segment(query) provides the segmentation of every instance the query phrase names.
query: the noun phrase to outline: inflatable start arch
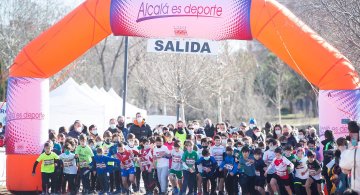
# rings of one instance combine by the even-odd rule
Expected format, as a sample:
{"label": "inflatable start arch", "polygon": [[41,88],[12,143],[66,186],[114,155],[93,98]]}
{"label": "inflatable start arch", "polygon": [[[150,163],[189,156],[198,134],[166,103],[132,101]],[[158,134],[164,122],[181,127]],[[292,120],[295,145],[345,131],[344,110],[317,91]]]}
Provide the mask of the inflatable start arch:
{"label": "inflatable start arch", "polygon": [[341,123],[342,119],[358,119],[359,107],[357,103],[360,96],[358,91],[359,85],[359,77],[350,62],[334,48],[327,43],[287,9],[274,0],[201,0],[197,1],[185,0],[151,0],[146,1],[136,0],[87,0],[64,18],[27,45],[19,54],[10,69],[7,98],[8,102],[6,131],[7,143],[7,189],[14,191],[26,191],[41,190],[40,173],[33,178],[31,174],[33,163],[41,152],[48,135],[49,107],[49,78],[110,34],[131,36],[150,37],[177,37],[202,38],[215,40],[234,39],[250,40],[254,38],[267,47],[302,76],[321,90],[319,99],[320,107],[320,134],[326,129],[332,129],[335,135],[343,135],[345,126]]}

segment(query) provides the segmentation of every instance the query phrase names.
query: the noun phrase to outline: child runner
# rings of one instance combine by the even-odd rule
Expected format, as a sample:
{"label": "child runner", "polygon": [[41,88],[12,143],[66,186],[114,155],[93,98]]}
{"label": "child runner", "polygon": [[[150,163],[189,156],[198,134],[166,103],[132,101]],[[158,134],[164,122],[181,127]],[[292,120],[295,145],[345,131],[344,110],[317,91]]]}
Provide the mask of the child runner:
{"label": "child runner", "polygon": [[184,170],[183,169],[184,180],[183,185],[181,189],[181,194],[185,194],[188,188],[189,190],[188,194],[193,194],[194,192],[194,186],[196,183],[196,167],[195,163],[198,159],[198,157],[197,152],[193,150],[194,144],[192,141],[185,141],[185,151],[182,157],[183,166]]}
{"label": "child runner", "polygon": [[167,147],[163,145],[163,139],[160,137],[156,137],[155,142],[156,140],[156,146],[153,151],[154,157],[155,155],[156,163],[157,175],[159,183],[160,183],[160,188],[161,194],[166,194],[168,189],[168,185],[169,165],[169,161],[170,153]]}
{"label": "child runner", "polygon": [[[266,151],[265,152],[263,156],[263,159],[266,165],[268,166],[271,164],[275,157],[275,152],[274,152],[278,145],[278,142],[274,139],[269,139],[268,143],[269,149]],[[270,186],[270,182],[274,175],[276,170],[275,170],[274,166],[273,168],[269,169],[268,170],[266,178],[267,186],[268,186],[267,189],[270,194],[273,194],[273,192]]]}
{"label": "child runner", "polygon": [[173,188],[173,194],[177,194],[179,193],[179,189],[181,189],[182,183],[183,174],[182,171],[182,157],[184,152],[185,151],[181,150],[181,145],[179,140],[176,140],[174,144],[173,150],[171,152],[171,160],[172,160],[170,172],[170,181]]}
{"label": "child runner", "polygon": [[[120,165],[113,165],[111,164],[107,166],[109,170],[110,186],[110,192],[113,192],[115,188],[117,190],[113,193],[116,194],[121,192],[121,183],[122,185]],[[121,142],[121,137],[118,133],[114,133],[113,135],[112,133],[112,145],[109,149],[107,156],[112,158],[116,158],[117,150],[117,144]]]}
{"label": "child runner", "polygon": [[134,155],[139,155],[136,151],[132,151],[132,152],[126,150],[123,144],[122,143],[118,143],[118,152],[116,155],[117,159],[121,160],[120,161],[121,167],[121,172],[123,187],[124,187],[123,192],[124,190],[126,194],[130,194],[129,188],[130,184],[129,185],[128,180],[132,185],[136,186],[135,177],[134,159]]}
{"label": "child runner", "polygon": [[44,146],[44,152],[39,156],[35,162],[33,167],[32,174],[34,177],[38,163],[42,161],[41,167],[42,183],[42,194],[48,194],[48,191],[50,187],[51,189],[51,193],[55,193],[55,186],[53,180],[54,179],[55,163],[57,163],[59,158],[58,155],[53,152],[52,151],[52,144],[48,142],[46,142]]}
{"label": "child runner", "polygon": [[[133,133],[129,133],[127,137],[127,141],[128,143],[125,147],[126,150],[132,153],[138,153],[139,151],[137,146],[135,146],[135,142],[136,138],[134,134]],[[133,189],[136,194],[139,190],[140,182],[141,173],[141,170],[137,162],[135,160],[134,164],[135,170],[135,178],[136,186],[132,186]]]}
{"label": "child runner", "polygon": [[216,195],[216,172],[218,165],[214,157],[209,155],[211,154],[210,153],[208,149],[203,149],[202,152],[202,157],[198,160],[196,164],[201,165],[202,169],[201,175],[202,177],[202,181],[203,191],[204,195],[209,195],[208,189],[210,188],[208,185],[209,180],[210,181],[211,187],[211,195]]}
{"label": "child runner", "polygon": [[264,176],[266,165],[262,158],[262,153],[263,155],[262,149],[258,148],[257,147],[254,151],[254,155],[255,163],[254,161],[255,171],[255,190],[257,190],[261,195],[265,195],[265,185],[266,177]]}
{"label": "child runner", "polygon": [[140,139],[140,149],[141,147],[139,158],[139,162],[142,173],[142,177],[143,179],[146,192],[146,195],[150,195],[153,192],[157,182],[155,180],[155,171],[154,167],[155,167],[154,163],[153,154],[152,148],[151,148],[149,139],[146,137],[144,137]]}
{"label": "child runner", "polygon": [[305,150],[302,148],[298,148],[296,152],[296,161],[294,165],[295,169],[294,185],[295,193],[296,194],[306,194],[306,191],[304,187],[305,183],[309,176],[306,162],[307,162],[308,159],[307,158],[304,154]]}
{"label": "child runner", "polygon": [[[201,174],[203,170],[201,164],[198,164],[197,167],[197,177],[196,179],[197,183],[198,193],[202,193],[202,187],[201,189],[202,183],[202,176]],[[202,157],[202,153],[203,149],[208,149],[209,145],[207,138],[203,138],[201,139],[200,139],[199,149],[197,151],[199,159]],[[202,134],[201,136],[200,134],[196,136],[197,140],[199,137],[201,138]]]}
{"label": "child runner", "polygon": [[97,180],[99,181],[100,185],[101,192],[98,194],[104,194],[109,192],[109,186],[108,171],[107,166],[113,166],[114,162],[120,164],[120,161],[117,159],[108,157],[108,156],[103,155],[103,153],[102,148],[97,148],[97,155],[95,155],[91,164],[93,168],[93,171],[97,170],[96,171]]}
{"label": "child runner", "polygon": [[113,145],[112,140],[112,134],[111,132],[107,130],[108,131],[105,131],[103,135],[104,141],[101,145],[100,147],[103,149],[103,154],[107,156],[109,152],[112,145]]}
{"label": "child runner", "polygon": [[83,193],[87,194],[90,190],[90,167],[89,165],[92,161],[92,157],[94,156],[93,152],[89,146],[87,144],[87,138],[85,134],[81,134],[79,137],[80,143],[80,145],[76,147],[75,153],[75,157],[78,158],[79,165],[80,169],[80,173],[83,186]]}
{"label": "child runner", "polygon": [[[214,136],[215,144],[210,150],[210,154],[214,157],[218,164],[218,167],[222,163],[225,151],[225,147],[222,145],[221,144],[221,138],[219,135],[215,135],[217,136]],[[223,171],[219,171],[219,167],[216,174],[219,181],[218,183],[219,191],[219,195],[223,195],[224,193],[224,176],[222,172]]]}
{"label": "child runner", "polygon": [[307,194],[307,195],[311,195],[311,186],[314,181],[317,185],[317,190],[320,195],[324,194],[323,193],[321,186],[322,180],[321,171],[321,166],[318,160],[314,159],[316,158],[315,153],[311,150],[309,150],[307,154],[307,158],[308,158],[307,162],[307,166],[309,171],[309,177],[306,182],[305,186]]}
{"label": "child runner", "polygon": [[234,195],[238,193],[238,188],[236,176],[237,169],[237,165],[238,165],[235,161],[235,157],[233,154],[233,149],[231,146],[227,146],[225,155],[224,160],[221,164],[219,168],[219,171],[223,171],[224,172],[225,180],[225,187],[228,195]]}
{"label": "child runner", "polygon": [[239,180],[242,189],[242,193],[245,194],[254,194],[255,192],[255,168],[254,164],[255,160],[254,159],[250,154],[250,149],[248,146],[244,146],[241,151],[242,152],[242,156],[239,160],[239,166],[236,168],[241,169],[242,172],[243,170],[243,173],[240,178],[240,182]]}
{"label": "child runner", "polygon": [[276,172],[270,182],[271,187],[275,195],[279,194],[278,191],[279,193],[278,183],[284,185],[286,190],[289,195],[292,195],[292,191],[290,185],[291,181],[289,176],[289,172],[292,172],[287,169],[293,170],[294,166],[286,157],[282,156],[282,149],[283,148],[279,147],[275,149],[275,158],[272,162],[268,167],[267,171],[265,173],[265,177],[267,174],[267,172],[273,168],[275,168]]}
{"label": "child runner", "polygon": [[64,146],[64,153],[62,153],[59,157],[62,162],[63,168],[63,176],[64,180],[63,181],[66,186],[66,182],[68,183],[68,187],[71,195],[76,195],[75,179],[76,177],[78,168],[77,167],[74,153],[71,153],[71,145],[68,143],[67,142]]}

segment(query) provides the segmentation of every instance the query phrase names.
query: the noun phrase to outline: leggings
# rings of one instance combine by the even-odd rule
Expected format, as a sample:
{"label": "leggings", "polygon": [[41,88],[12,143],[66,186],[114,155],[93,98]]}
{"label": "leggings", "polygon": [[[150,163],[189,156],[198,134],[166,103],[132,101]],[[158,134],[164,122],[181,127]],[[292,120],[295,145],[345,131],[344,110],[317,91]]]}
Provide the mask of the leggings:
{"label": "leggings", "polygon": [[43,173],[42,171],[42,192],[44,193],[48,193],[49,188],[51,188],[51,193],[55,193],[55,189],[54,185],[55,187],[54,177],[54,173]]}

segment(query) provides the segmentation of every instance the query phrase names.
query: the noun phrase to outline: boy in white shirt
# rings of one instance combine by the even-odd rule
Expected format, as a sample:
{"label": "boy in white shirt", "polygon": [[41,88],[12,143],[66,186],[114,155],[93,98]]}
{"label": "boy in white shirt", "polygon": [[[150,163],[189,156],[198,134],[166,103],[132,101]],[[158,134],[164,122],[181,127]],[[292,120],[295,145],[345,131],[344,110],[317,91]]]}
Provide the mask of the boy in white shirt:
{"label": "boy in white shirt", "polygon": [[157,172],[158,180],[160,184],[161,193],[159,194],[166,194],[167,192],[168,184],[169,166],[169,162],[170,152],[167,147],[163,145],[163,140],[161,137],[157,137],[155,141],[156,142],[156,146],[153,151],[153,154],[155,161]]}
{"label": "boy in white shirt", "polygon": [[[268,171],[274,168],[275,168],[276,171],[273,178],[271,179],[270,184],[272,189],[274,193],[274,195],[278,195],[279,194],[278,181],[280,184],[280,182],[284,185],[286,190],[289,195],[292,195],[292,191],[290,186],[291,180],[289,173],[294,169],[294,166],[286,157],[282,156],[282,149],[279,147],[275,149],[275,158],[271,164],[268,167],[267,171],[265,172],[265,176],[267,176]],[[289,168],[290,166],[290,170],[289,172]]]}

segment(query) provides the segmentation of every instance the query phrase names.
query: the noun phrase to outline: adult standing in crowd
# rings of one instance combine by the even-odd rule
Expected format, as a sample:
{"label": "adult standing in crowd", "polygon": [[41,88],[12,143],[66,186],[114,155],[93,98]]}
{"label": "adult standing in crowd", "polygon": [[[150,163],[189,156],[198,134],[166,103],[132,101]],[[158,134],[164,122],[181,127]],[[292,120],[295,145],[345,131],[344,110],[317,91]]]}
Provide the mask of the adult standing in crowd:
{"label": "adult standing in crowd", "polygon": [[129,133],[131,133],[135,135],[136,139],[140,140],[143,137],[151,137],[152,135],[152,131],[149,125],[145,123],[145,119],[142,117],[141,113],[136,113],[136,120],[135,118],[134,123],[131,127],[130,125]]}
{"label": "adult standing in crowd", "polygon": [[211,120],[207,118],[207,119],[204,120],[204,130],[207,137],[212,137],[210,138],[214,137],[215,133],[215,129],[214,125],[213,125]]}
{"label": "adult standing in crowd", "polygon": [[81,120],[76,120],[72,126],[70,128],[70,133],[69,131],[68,136],[73,138],[75,139],[79,139],[79,137],[83,129],[82,125],[80,121]]}
{"label": "adult standing in crowd", "polygon": [[174,134],[175,138],[176,138],[181,141],[181,142],[183,145],[185,141],[187,136],[189,133],[189,132],[185,126],[184,122],[180,120],[176,122],[176,128],[174,130]]}
{"label": "adult standing in crowd", "polygon": [[111,132],[112,134],[116,133],[120,132],[119,131],[116,125],[117,125],[116,122],[117,121],[113,118],[111,118],[109,122],[109,128],[107,130]]}
{"label": "adult standing in crowd", "polygon": [[252,117],[249,121],[249,128],[245,133],[246,136],[253,137],[254,132],[253,134],[254,127],[256,127],[256,123],[257,124],[255,119],[253,118]]}
{"label": "adult standing in crowd", "polygon": [[253,130],[253,134],[251,138],[252,138],[253,143],[258,142],[256,143],[261,142],[265,142],[266,137],[261,131],[258,127],[254,127]]}
{"label": "adult standing in crowd", "polygon": [[355,190],[358,193],[360,193],[360,152],[357,146],[359,145],[359,129],[360,129],[356,121],[350,121],[348,124],[349,136],[351,139],[351,147],[341,153],[341,157],[340,160],[339,165],[344,173],[347,174],[351,172],[351,189]]}
{"label": "adult standing in crowd", "polygon": [[287,145],[292,145],[290,146],[295,147],[297,143],[297,141],[293,134],[293,131],[291,126],[286,124],[286,125],[283,126],[282,131],[283,137],[284,135],[287,139]]}
{"label": "adult standing in crowd", "polygon": [[125,141],[127,141],[127,137],[129,133],[128,129],[125,126],[125,117],[123,116],[119,116],[117,119],[118,125],[116,126],[122,133],[124,137]]}
{"label": "adult standing in crowd", "polygon": [[265,125],[264,129],[264,133],[266,136],[267,137],[272,134],[272,124],[270,122],[266,122]]}

